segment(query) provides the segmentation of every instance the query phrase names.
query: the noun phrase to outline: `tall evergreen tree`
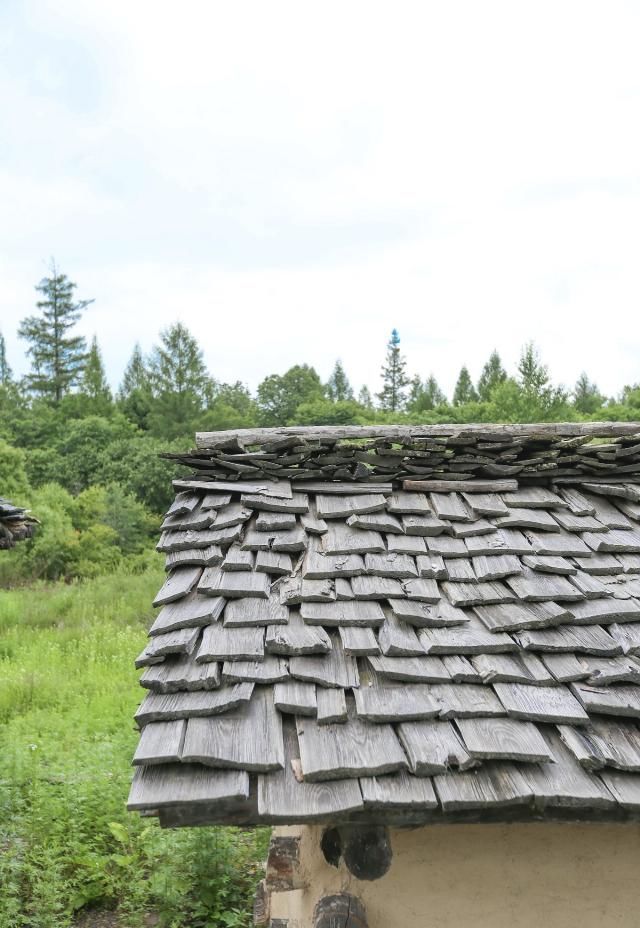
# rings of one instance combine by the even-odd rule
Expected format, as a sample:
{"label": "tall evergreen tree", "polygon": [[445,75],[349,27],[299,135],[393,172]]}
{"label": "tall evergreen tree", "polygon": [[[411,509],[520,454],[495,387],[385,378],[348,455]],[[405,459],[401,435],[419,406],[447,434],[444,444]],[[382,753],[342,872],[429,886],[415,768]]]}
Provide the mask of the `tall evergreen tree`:
{"label": "tall evergreen tree", "polygon": [[362,406],[368,409],[373,409],[373,400],[369,388],[364,384],[360,389],[358,396],[358,403]]}
{"label": "tall evergreen tree", "polygon": [[482,370],[477,387],[477,392],[479,400],[483,402],[488,402],[492,392],[495,387],[506,380],[507,374],[502,364],[500,356],[496,350],[494,350],[485,364]]}
{"label": "tall evergreen tree", "polygon": [[29,343],[27,353],[32,359],[32,371],[26,378],[27,386],[31,391],[58,405],[62,398],[80,379],[86,358],[86,345],[84,337],[70,334],[85,309],[93,300],[74,301],[75,285],[51,263],[51,276],[44,278],[35,288],[43,297],[36,304],[40,314],[30,316],[22,320],[18,332],[19,336]]}
{"label": "tall evergreen tree", "polygon": [[7,387],[12,382],[13,378],[11,367],[9,365],[6,350],[6,342],[3,334],[0,330],[0,386]]}
{"label": "tall evergreen tree", "polygon": [[122,381],[118,390],[117,399],[120,407],[128,419],[145,431],[148,427],[148,419],[152,405],[152,398],[150,376],[139,344],[136,343],[131,357],[125,369]]}
{"label": "tall evergreen tree", "polygon": [[458,377],[453,396],[453,406],[459,406],[478,401],[478,395],[474,387],[467,367],[463,366]]}
{"label": "tall evergreen tree", "polygon": [[574,408],[581,413],[588,415],[593,413],[603,405],[605,401],[605,397],[601,394],[596,384],[590,381],[586,373],[582,372],[577,381],[573,391]]}
{"label": "tall evergreen tree", "polygon": [[84,369],[79,391],[89,400],[89,407],[94,414],[102,414],[111,407],[113,400],[111,390],[107,381],[103,360],[98,344],[96,336],[93,336]]}
{"label": "tall evergreen tree", "polygon": [[550,379],[547,366],[542,363],[538,352],[533,342],[529,342],[523,347],[518,365],[518,380],[524,392],[533,396],[541,395],[549,387]]}
{"label": "tall evergreen tree", "polygon": [[426,379],[424,393],[425,399],[428,405],[424,408],[431,409],[444,404],[447,402],[446,396],[440,387],[434,375],[431,375]]}
{"label": "tall evergreen tree", "polygon": [[440,388],[435,377],[431,374],[424,383],[418,375],[415,375],[411,382],[407,408],[411,412],[416,413],[429,411],[440,405],[446,403],[446,397]]}
{"label": "tall evergreen tree", "polygon": [[345,401],[354,399],[354,393],[343,366],[339,358],[335,364],[333,371],[327,383],[326,388],[327,395],[329,399],[335,402]]}
{"label": "tall evergreen tree", "polygon": [[205,365],[202,352],[195,338],[182,323],[176,323],[160,333],[160,343],[152,351],[149,366],[150,385],[153,397],[153,405],[149,419],[152,430],[166,439],[190,433],[201,410],[209,387],[210,378]]}
{"label": "tall evergreen tree", "polygon": [[125,399],[129,396],[136,390],[148,390],[150,387],[150,378],[139,343],[135,343],[132,355],[123,374],[123,379],[118,392],[119,398]]}
{"label": "tall evergreen tree", "polygon": [[387,345],[387,354],[381,373],[383,381],[382,391],[377,395],[382,409],[386,411],[395,412],[403,409],[406,403],[406,388],[410,382],[406,372],[406,362],[400,351],[400,336],[394,327]]}

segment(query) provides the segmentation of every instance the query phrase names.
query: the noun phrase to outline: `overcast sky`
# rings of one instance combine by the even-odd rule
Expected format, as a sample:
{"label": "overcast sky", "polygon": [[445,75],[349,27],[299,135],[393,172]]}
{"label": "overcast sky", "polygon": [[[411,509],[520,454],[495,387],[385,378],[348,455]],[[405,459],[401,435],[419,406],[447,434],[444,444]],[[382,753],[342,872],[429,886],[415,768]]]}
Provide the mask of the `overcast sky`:
{"label": "overcast sky", "polygon": [[15,336],[19,320],[34,310],[34,284],[45,274],[51,255],[78,285],[77,296],[96,299],[81,325],[87,335],[97,334],[112,382],[117,383],[136,339],[148,351],[161,328],[179,319],[197,335],[213,376],[254,386],[266,375],[306,361],[327,377],[338,355],[355,385],[379,386],[379,369],[391,328],[398,328],[411,373],[434,374],[449,391],[463,362],[475,378],[494,346],[512,369],[524,341],[534,339],[556,380],[572,385],[582,368],[609,394],[640,377],[640,3],[611,0],[420,2],[235,0],[0,0],[0,320],[14,370],[25,371],[24,346]]}

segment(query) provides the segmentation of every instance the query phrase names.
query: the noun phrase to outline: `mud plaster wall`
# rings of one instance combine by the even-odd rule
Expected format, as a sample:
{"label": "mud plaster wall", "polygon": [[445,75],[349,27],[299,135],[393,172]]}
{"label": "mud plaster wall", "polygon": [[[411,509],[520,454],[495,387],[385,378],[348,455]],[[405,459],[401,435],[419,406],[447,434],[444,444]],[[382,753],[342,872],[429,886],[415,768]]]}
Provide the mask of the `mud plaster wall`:
{"label": "mud plaster wall", "polygon": [[460,928],[464,926],[499,928],[633,928],[640,926],[640,825],[572,825],[526,824],[437,826],[410,830],[395,829],[391,833],[394,856],[390,871],[377,882],[361,882],[352,877],[341,862],[339,870],[327,865],[319,846],[322,828],[311,827],[278,828],[275,834],[302,834],[301,863],[307,889],[272,894],[271,917],[289,919],[289,928],[311,928],[314,905],[323,894],[345,891],[359,896],[366,905],[369,928],[389,928],[411,924],[425,928]]}

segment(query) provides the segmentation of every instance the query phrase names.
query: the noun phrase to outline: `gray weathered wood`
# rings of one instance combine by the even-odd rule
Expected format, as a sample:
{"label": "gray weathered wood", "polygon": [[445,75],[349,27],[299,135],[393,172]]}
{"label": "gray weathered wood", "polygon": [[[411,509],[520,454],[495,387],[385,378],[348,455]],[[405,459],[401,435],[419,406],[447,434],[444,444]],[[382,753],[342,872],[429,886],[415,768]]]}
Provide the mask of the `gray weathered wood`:
{"label": "gray weathered wood", "polygon": [[249,571],[253,570],[254,566],[255,555],[253,551],[244,550],[236,545],[232,545],[227,551],[224,559],[221,565],[221,571]]}
{"label": "gray weathered wood", "polygon": [[249,772],[265,772],[284,768],[285,763],[283,737],[280,716],[275,709],[272,692],[267,688],[258,688],[250,701],[237,710],[214,719],[198,718],[188,720],[181,757],[183,761],[214,766],[243,769]]}
{"label": "gray weathered wood", "polygon": [[477,670],[485,684],[500,682],[508,682],[549,685],[555,682],[554,676],[549,672],[541,661],[535,655],[524,652],[518,654],[513,653],[483,654],[476,655],[471,658],[473,667]]}
{"label": "gray weathered wood", "polygon": [[204,767],[181,764],[163,764],[162,766],[136,767],[127,804],[128,811],[138,811],[185,803],[217,803],[247,800],[249,796],[249,776],[245,771],[213,770]]}
{"label": "gray weathered wood", "polygon": [[437,809],[438,803],[430,778],[413,776],[403,771],[398,773],[377,777],[366,777],[360,778],[360,786],[365,807],[372,808],[404,808]]}
{"label": "gray weathered wood", "polygon": [[290,732],[286,725],[285,742],[287,760],[282,770],[258,776],[258,814],[268,821],[274,823],[279,821],[287,823],[294,819],[301,822],[335,816],[339,817],[360,809],[363,803],[357,781],[352,779],[346,780],[336,780],[329,783],[313,783],[296,779],[292,767],[292,760],[297,760],[299,752],[296,739],[295,732]]}
{"label": "gray weathered wood", "polygon": [[[442,584],[442,590],[452,605],[462,607],[471,607],[471,606],[513,602],[517,596],[500,581],[474,582],[459,583],[445,580]],[[507,583],[519,578],[508,577]],[[577,593],[574,588],[573,593]]]}
{"label": "gray weathered wood", "polygon": [[298,610],[289,610],[289,623],[285,625],[268,626],[266,633],[265,647],[269,653],[287,656],[292,655],[300,656],[308,654],[327,653],[331,648],[331,644],[328,634],[320,625],[314,626],[306,624],[303,620]]}
{"label": "gray weathered wood", "polygon": [[262,572],[277,576],[284,576],[289,575],[292,571],[293,567],[291,555],[287,553],[270,550],[259,550],[256,555],[256,560],[255,571]]}
{"label": "gray weathered wood", "polygon": [[149,631],[150,636],[163,634],[184,628],[207,625],[217,620],[223,611],[224,605],[224,599],[220,597],[215,598],[202,596],[196,592],[192,592],[180,600],[165,605],[158,614]]}
{"label": "gray weathered wood", "polygon": [[211,481],[192,479],[175,479],[172,486],[177,490],[200,490],[218,492],[226,492],[248,494],[257,494],[261,496],[279,498],[292,498],[291,483],[287,480],[261,480],[256,482],[246,481],[225,481],[219,480]]}
{"label": "gray weathered wood", "polygon": [[389,512],[402,515],[405,514],[422,514],[430,512],[430,507],[426,495],[422,493],[396,491],[387,499],[387,508]]}
{"label": "gray weathered wood", "polygon": [[[575,603],[583,599],[583,594],[566,576],[537,572],[525,567],[521,574],[506,578],[506,583],[516,595],[521,602],[538,602],[549,601]],[[571,607],[566,607],[571,611]]]}
{"label": "gray weathered wood", "polygon": [[547,743],[534,723],[506,718],[478,718],[474,719],[460,719],[457,724],[465,745],[471,757],[480,760],[510,760],[528,763],[540,763],[553,762],[554,758]]}
{"label": "gray weathered wood", "polygon": [[402,516],[402,526],[406,534],[410,536],[428,537],[430,538],[440,536],[447,527],[447,523],[436,517],[432,512],[419,514],[408,514]]}
{"label": "gray weathered wood", "polygon": [[414,628],[399,618],[391,608],[385,611],[385,621],[378,633],[379,644],[383,654],[390,657],[397,656],[422,656],[425,652]]}
{"label": "gray weathered wood", "polygon": [[178,600],[184,597],[193,590],[198,583],[203,572],[201,568],[197,567],[183,567],[172,571],[156,596],[154,600],[154,606],[164,605]]}
{"label": "gray weathered wood", "polygon": [[334,602],[336,599],[336,581],[332,579],[317,580],[304,578],[302,581],[300,591],[300,600],[306,602]]}
{"label": "gray weathered wood", "polygon": [[273,689],[274,704],[277,710],[283,713],[315,716],[317,711],[316,698],[316,688],[314,684],[291,680],[286,682],[276,683]]}
{"label": "gray weathered wood", "polygon": [[559,736],[551,731],[547,731],[544,736],[557,762],[521,767],[521,775],[530,788],[538,805],[578,807],[582,806],[590,809],[603,808],[613,805],[613,798],[598,777],[583,769],[573,755],[563,744]]}
{"label": "gray weathered wood", "polygon": [[410,721],[398,725],[398,735],[406,753],[411,770],[418,778],[446,772],[453,767],[464,769],[475,765],[450,721]]}
{"label": "gray weathered wood", "polygon": [[205,628],[202,636],[202,640],[196,658],[196,662],[205,662],[215,660],[262,660],[264,653],[264,639],[265,631],[263,627],[232,628],[224,627],[218,623]]}
{"label": "gray weathered wood", "polygon": [[474,654],[516,651],[517,647],[509,635],[501,632],[490,632],[482,622],[472,613],[467,613],[469,621],[463,625],[443,628],[431,627],[424,627],[418,633],[420,641],[427,654]]}
{"label": "gray weathered wood", "polygon": [[325,603],[309,602],[300,604],[300,613],[305,622],[313,625],[334,626],[378,626],[384,623],[384,613],[379,603],[373,601],[357,600],[350,601],[340,601]]}
{"label": "gray weathered wood", "polygon": [[386,539],[388,552],[392,552],[410,555],[427,555],[427,548],[425,538],[420,536],[389,535]]}
{"label": "gray weathered wood", "polygon": [[[508,509],[500,496],[495,492],[481,492],[483,493],[471,492],[467,493],[466,488],[469,482],[465,482],[462,495],[468,505],[477,516],[491,517],[500,516],[507,514]],[[509,483],[515,483],[515,481],[505,481]]]}
{"label": "gray weathered wood", "polygon": [[403,682],[426,683],[435,683],[449,681],[450,675],[441,658],[434,656],[427,656],[398,658],[382,656],[369,656],[368,661],[372,669],[382,677]]}
{"label": "gray weathered wood", "polygon": [[386,501],[385,496],[379,493],[370,492],[365,494],[340,496],[341,495],[328,495],[320,494],[316,496],[317,516],[322,519],[346,519],[351,515],[377,512],[385,509]]}
{"label": "gray weathered wood", "polygon": [[261,511],[257,517],[255,526],[257,530],[261,532],[268,531],[279,531],[286,530],[296,527],[296,514],[288,512],[275,512]]}
{"label": "gray weathered wood", "polygon": [[640,718],[640,686],[590,686],[584,683],[575,683],[571,685],[574,693],[589,712],[617,716],[627,716]]}
{"label": "gray weathered wood", "polygon": [[444,560],[445,566],[447,573],[447,579],[456,582],[475,582],[477,579],[471,559],[465,558],[451,558]]}
{"label": "gray weathered wood", "polygon": [[447,684],[433,684],[430,688],[431,696],[439,701],[441,708],[440,719],[467,718],[490,716],[501,716],[505,714],[505,710],[493,691],[490,687],[482,685],[446,683]]}
{"label": "gray weathered wood", "polygon": [[558,556],[554,557],[550,556],[526,555],[522,557],[522,564],[531,569],[538,572],[565,575],[571,575],[576,573],[577,569],[575,565],[565,558]]}
{"label": "gray weathered wood", "polygon": [[[475,574],[474,579],[476,578],[480,581],[490,581],[504,578],[515,574],[519,574],[522,570],[522,565],[519,559],[514,555],[497,555],[489,556],[482,555],[472,558],[472,563]],[[449,579],[454,579],[451,575]]]}
{"label": "gray weathered wood", "polygon": [[389,551],[379,554],[369,554],[365,555],[365,568],[368,574],[397,579],[404,579],[418,576],[418,572],[414,558],[407,555]]}
{"label": "gray weathered wood", "polygon": [[440,555],[428,554],[416,556],[416,565],[420,577],[427,579],[447,579],[448,575],[443,558]]}
{"label": "gray weathered wood", "polygon": [[189,655],[180,655],[175,657],[168,658],[159,664],[147,667],[140,680],[141,686],[160,693],[169,693],[183,691],[191,691],[218,688],[220,681],[220,665],[214,662],[199,664]]}
{"label": "gray weathered wood", "polygon": [[464,624],[469,622],[469,616],[461,609],[454,607],[446,600],[442,599],[432,604],[417,601],[402,599],[391,599],[388,604],[395,615],[407,623],[416,627],[444,627]]}
{"label": "gray weathered wood", "polygon": [[339,633],[346,654],[354,656],[359,656],[376,655],[380,653],[380,649],[377,638],[370,627],[339,627]]}
{"label": "gray weathered wood", "polygon": [[328,724],[345,722],[348,719],[345,693],[343,689],[321,687],[317,687],[316,691],[317,707],[317,720],[319,724]]}
{"label": "gray weathered wood", "polygon": [[518,489],[518,481],[509,479],[499,480],[483,480],[469,479],[461,482],[443,479],[436,479],[414,480],[408,479],[403,481],[404,490],[443,493],[453,492],[462,490],[466,493],[473,494],[499,493]]}
{"label": "gray weathered wood", "polygon": [[521,603],[517,602],[508,604],[480,605],[476,606],[473,611],[490,631],[515,631],[519,629],[525,629],[544,628],[558,625],[559,623],[569,621],[571,617],[567,609],[552,602],[541,602]]}
{"label": "gray weathered wood", "polygon": [[209,568],[204,571],[197,590],[206,595],[223,596],[229,598],[258,597],[264,599],[269,599],[270,582],[267,574],[250,571],[223,571],[218,568]]}
{"label": "gray weathered wood", "polygon": [[186,722],[182,719],[178,721],[156,722],[150,723],[143,729],[132,761],[134,765],[168,764],[180,760],[181,750],[185,732]]}
{"label": "gray weathered wood", "polygon": [[345,723],[321,725],[314,719],[298,719],[297,728],[301,765],[304,778],[310,782],[339,779],[343,777],[376,776],[406,768],[406,758],[391,726],[384,724],[370,724],[353,717]]}
{"label": "gray weathered wood", "polygon": [[224,611],[223,621],[225,628],[278,625],[287,624],[289,609],[281,604],[275,595],[271,594],[267,601],[253,597],[242,598],[228,601]]}
{"label": "gray weathered wood", "polygon": [[514,638],[522,648],[541,652],[562,653],[576,652],[603,656],[614,656],[622,653],[622,646],[605,629],[597,625],[563,625],[556,628],[524,630],[515,634]]}
{"label": "gray weathered wood", "polygon": [[429,685],[404,683],[403,685],[374,685],[362,686],[353,692],[358,717],[374,723],[405,721],[436,718],[439,714],[441,708],[438,701],[431,698]]}
{"label": "gray weathered wood", "polygon": [[152,692],[146,697],[135,715],[136,722],[141,726],[145,726],[152,722],[173,720],[218,715],[236,708],[249,700],[253,691],[253,683],[243,683],[238,685],[223,686],[218,689],[163,694]]}
{"label": "gray weathered wood", "polygon": [[493,687],[509,715],[515,718],[533,721],[570,724],[583,724],[588,722],[588,716],[579,702],[565,686],[532,686],[514,683],[495,683]]}
{"label": "gray weathered wood", "polygon": [[331,642],[332,646],[331,651],[324,655],[292,656],[289,661],[289,671],[291,676],[302,681],[317,683],[326,687],[336,687],[346,689],[359,686],[359,680],[356,660],[352,656],[346,655],[339,637],[333,637]]}
{"label": "gray weathered wood", "polygon": [[242,491],[241,504],[249,508],[260,511],[301,514],[308,512],[308,498],[306,494],[297,492],[290,493],[288,498],[281,497],[270,494],[257,494]]}
{"label": "gray weathered wood", "polygon": [[[286,661],[281,657],[274,655],[265,655],[264,659],[259,661],[225,661],[222,667],[222,680],[227,683],[234,683],[249,682],[267,684],[288,680],[288,669]],[[206,664],[196,665],[205,668],[213,665]]]}

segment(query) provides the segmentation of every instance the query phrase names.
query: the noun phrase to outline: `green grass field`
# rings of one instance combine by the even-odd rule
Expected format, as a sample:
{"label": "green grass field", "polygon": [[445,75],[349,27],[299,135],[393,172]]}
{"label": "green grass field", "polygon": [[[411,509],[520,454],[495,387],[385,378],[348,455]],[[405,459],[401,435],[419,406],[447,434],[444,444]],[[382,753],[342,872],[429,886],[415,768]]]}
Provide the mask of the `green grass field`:
{"label": "green grass field", "polygon": [[74,584],[43,585],[0,593],[0,928],[64,928],[88,911],[114,910],[119,928],[153,924],[190,928],[249,925],[252,896],[266,850],[267,832],[215,828],[162,831],[153,819],[142,820],[124,809],[131,777],[130,761],[138,738],[131,719],[142,694],[132,660],[143,647],[152,610],[150,604],[163,579],[160,566],[139,574],[119,574]]}

